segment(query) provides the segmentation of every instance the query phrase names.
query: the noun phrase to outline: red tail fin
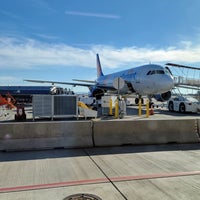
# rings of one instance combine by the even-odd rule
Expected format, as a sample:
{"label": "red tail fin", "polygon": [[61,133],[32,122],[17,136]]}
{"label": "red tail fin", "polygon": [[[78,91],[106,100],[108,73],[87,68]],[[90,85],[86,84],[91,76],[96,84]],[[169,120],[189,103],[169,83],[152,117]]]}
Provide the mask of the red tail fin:
{"label": "red tail fin", "polygon": [[99,76],[104,76],[104,74],[103,74],[100,61],[99,56],[100,55],[96,54],[96,60],[97,64],[96,62],[97,66],[97,78],[101,77]]}

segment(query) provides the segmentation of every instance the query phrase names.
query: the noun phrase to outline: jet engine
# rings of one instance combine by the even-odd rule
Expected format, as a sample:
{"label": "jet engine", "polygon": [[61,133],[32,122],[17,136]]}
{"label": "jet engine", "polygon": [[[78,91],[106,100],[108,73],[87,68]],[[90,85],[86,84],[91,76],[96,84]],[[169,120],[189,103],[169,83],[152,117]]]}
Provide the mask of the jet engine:
{"label": "jet engine", "polygon": [[171,91],[170,91],[160,94],[156,94],[152,96],[158,101],[164,102],[165,101],[169,100],[171,96]]}
{"label": "jet engine", "polygon": [[90,90],[90,96],[95,97],[97,98],[95,99],[101,99],[102,95],[103,97],[105,92],[103,89],[95,87],[92,87]]}

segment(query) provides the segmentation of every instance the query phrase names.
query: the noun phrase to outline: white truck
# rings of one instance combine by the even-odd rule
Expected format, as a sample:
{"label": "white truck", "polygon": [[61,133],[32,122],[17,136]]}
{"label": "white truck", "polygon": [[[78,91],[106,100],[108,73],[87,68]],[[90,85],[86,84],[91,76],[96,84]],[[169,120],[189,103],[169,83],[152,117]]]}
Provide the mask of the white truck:
{"label": "white truck", "polygon": [[196,99],[192,97],[188,96],[177,96],[175,97],[169,99],[171,100],[168,100],[168,107],[169,111],[173,112],[174,111],[182,113],[188,112],[192,112],[195,113],[200,112],[200,102]]}

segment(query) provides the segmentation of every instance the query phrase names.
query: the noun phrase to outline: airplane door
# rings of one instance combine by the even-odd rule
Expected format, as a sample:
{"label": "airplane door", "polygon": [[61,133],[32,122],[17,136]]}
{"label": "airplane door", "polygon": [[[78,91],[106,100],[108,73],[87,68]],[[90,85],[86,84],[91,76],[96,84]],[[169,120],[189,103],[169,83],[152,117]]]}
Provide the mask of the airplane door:
{"label": "airplane door", "polygon": [[135,89],[138,93],[142,93],[143,92],[143,88],[140,74],[138,73],[136,73],[135,76]]}

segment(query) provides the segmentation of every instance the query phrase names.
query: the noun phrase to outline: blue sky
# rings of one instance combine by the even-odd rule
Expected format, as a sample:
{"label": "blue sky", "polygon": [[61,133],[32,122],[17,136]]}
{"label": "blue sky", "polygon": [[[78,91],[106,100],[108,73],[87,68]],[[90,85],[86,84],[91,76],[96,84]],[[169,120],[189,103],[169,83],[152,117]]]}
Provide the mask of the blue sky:
{"label": "blue sky", "polygon": [[[167,62],[172,62],[199,67],[200,63],[200,0],[107,0],[0,0],[0,85],[36,85],[31,83],[23,82],[23,79],[36,79],[66,81],[71,81],[73,78],[95,80],[96,76],[96,53],[99,53],[103,70],[105,74],[149,63],[154,63],[163,65]],[[87,91],[87,88],[76,88],[75,91]]]}

